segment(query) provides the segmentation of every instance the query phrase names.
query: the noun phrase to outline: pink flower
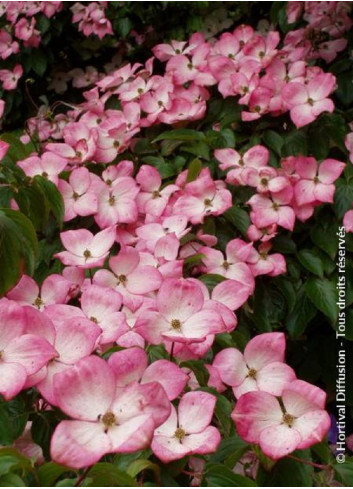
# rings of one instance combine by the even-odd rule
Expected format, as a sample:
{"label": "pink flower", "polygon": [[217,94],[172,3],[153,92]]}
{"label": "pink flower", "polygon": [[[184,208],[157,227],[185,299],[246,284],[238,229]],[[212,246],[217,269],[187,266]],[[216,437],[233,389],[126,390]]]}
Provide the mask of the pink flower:
{"label": "pink flower", "polygon": [[[9,144],[5,142],[0,140],[0,161],[4,158],[8,151],[10,147],[10,145]],[[1,118],[1,114],[0,116]]]}
{"label": "pink flower", "polygon": [[56,185],[58,185],[58,177],[60,173],[64,170],[67,165],[67,160],[53,153],[49,152],[45,152],[40,156],[31,156],[23,160],[17,162],[18,166],[22,169],[27,176],[32,177],[39,175],[44,177],[51,181]]}
{"label": "pink flower", "polygon": [[272,193],[271,198],[266,197],[261,194],[256,194],[249,199],[248,203],[251,207],[252,210],[250,214],[252,222],[259,228],[264,228],[271,225],[276,224],[288,230],[293,230],[295,222],[295,213],[290,205],[293,197],[293,190],[290,185],[280,192]]}
{"label": "pink flower", "polygon": [[346,212],[343,218],[343,223],[346,232],[350,232],[353,233],[353,210],[350,210]]}
{"label": "pink flower", "polygon": [[288,105],[290,110],[290,117],[298,129],[314,121],[322,112],[333,112],[334,108],[333,101],[326,97],[334,90],[336,81],[335,77],[329,73],[323,73],[316,76],[306,85],[296,82],[292,82],[286,85],[283,89],[282,95],[284,100]]}
{"label": "pink flower", "polygon": [[60,409],[74,420],[62,421],[57,427],[51,439],[51,456],[54,461],[73,468],[81,468],[94,464],[104,455],[108,453],[126,453],[135,452],[148,447],[152,438],[154,429],[166,419],[170,412],[170,404],[162,387],[156,382],[140,385],[134,382],[130,384],[122,390],[117,388],[114,373],[106,362],[102,359],[92,356],[81,360],[73,367],[58,374],[54,378],[54,390]]}
{"label": "pink flower", "polygon": [[19,45],[17,41],[13,41],[12,38],[11,34],[10,34],[6,31],[2,29],[0,31],[0,57],[4,60],[13,54],[17,54],[19,50]]}
{"label": "pink flower", "polygon": [[21,65],[17,64],[13,69],[12,71],[4,69],[5,70],[0,70],[0,80],[3,84],[3,89],[6,90],[12,90],[16,89],[18,83],[19,77],[20,79],[23,73],[23,69]]}
{"label": "pink flower", "polygon": [[50,360],[55,357],[57,353],[53,347],[42,337],[32,334],[26,334],[26,318],[23,308],[13,301],[5,301],[0,303],[0,314],[1,318],[0,331],[0,392],[7,401],[15,396],[21,391],[24,386],[28,376],[36,373]]}
{"label": "pink flower", "polygon": [[109,227],[94,235],[86,229],[72,230],[67,231],[60,234],[62,242],[66,249],[67,250],[54,255],[55,257],[60,259],[65,265],[74,266],[79,266],[85,268],[91,268],[102,265],[110,250],[115,241],[115,227]]}
{"label": "pink flower", "polygon": [[146,311],[143,315],[139,316],[135,328],[146,340],[153,344],[159,344],[166,340],[185,343],[196,342],[202,342],[207,335],[225,330],[220,314],[214,310],[206,309],[204,306],[205,300],[201,289],[196,283],[191,280],[185,279],[166,279],[162,284],[157,295],[156,310]]}
{"label": "pink flower", "polygon": [[23,275],[18,283],[7,294],[8,298],[17,302],[22,305],[29,305],[42,311],[47,305],[65,303],[69,300],[69,293],[72,283],[61,275],[53,274],[46,278],[43,282],[40,290],[34,279],[26,275]]}
{"label": "pink flower", "polygon": [[259,444],[264,454],[275,460],[285,456],[297,449],[304,449],[322,441],[331,424],[329,414],[324,410],[326,395],[322,390],[303,381],[295,380],[283,390],[281,404],[276,397],[266,392],[248,392],[240,397],[232,414],[232,418],[236,425],[237,431],[246,442]]}
{"label": "pink flower", "polygon": [[250,169],[260,171],[261,169],[268,168],[269,154],[268,149],[260,145],[256,145],[252,147],[242,155],[241,155],[235,150],[231,148],[221,149],[215,150],[215,158],[222,163],[218,166],[223,170],[230,170],[227,175],[226,180],[229,183],[236,185],[238,184],[245,185],[244,176],[244,171]]}
{"label": "pink flower", "polygon": [[91,285],[83,291],[81,298],[81,309],[88,319],[98,325],[101,329],[102,333],[99,339],[99,344],[102,345],[116,341],[120,336],[129,330],[124,313],[120,311],[122,304],[122,296],[116,291],[109,288],[103,287],[96,285]]}
{"label": "pink flower", "polygon": [[183,370],[174,363],[163,359],[155,361],[148,366],[148,358],[145,351],[138,347],[128,348],[128,349],[113,353],[109,358],[108,363],[114,372],[119,387],[124,387],[133,381],[139,381],[143,384],[155,381],[162,385],[167,395],[169,400],[174,400],[181,394],[187,382],[188,377]]}
{"label": "pink flower", "polygon": [[227,348],[218,353],[214,360],[213,365],[218,371],[223,382],[233,387],[233,392],[237,398],[248,392],[260,390],[267,392],[276,396],[280,396],[284,388],[295,379],[295,373],[289,366],[284,363],[285,341],[284,333],[264,333],[253,338],[246,346],[243,354],[238,350],[234,348]]}
{"label": "pink flower", "polygon": [[89,172],[86,168],[79,168],[72,171],[69,178],[69,182],[60,179],[58,183],[58,188],[63,197],[65,206],[65,214],[64,221],[70,220],[77,216],[88,216],[96,213],[98,208],[96,193],[92,184],[97,177]]}
{"label": "pink flower", "polygon": [[216,402],[216,397],[206,392],[190,392],[185,394],[180,401],[178,409],[178,415],[173,405],[171,413],[166,422],[155,431],[151,446],[153,452],[164,464],[182,458],[187,455],[196,454],[206,454],[215,452],[219,444],[221,439],[219,431],[215,427],[210,426]]}
{"label": "pink flower", "polygon": [[344,163],[334,159],[326,159],[318,166],[317,161],[311,157],[299,157],[296,161],[296,170],[301,179],[295,185],[294,190],[294,194],[297,204],[300,206],[317,202],[333,202],[333,198],[335,190],[334,182],[338,179],[345,166]]}

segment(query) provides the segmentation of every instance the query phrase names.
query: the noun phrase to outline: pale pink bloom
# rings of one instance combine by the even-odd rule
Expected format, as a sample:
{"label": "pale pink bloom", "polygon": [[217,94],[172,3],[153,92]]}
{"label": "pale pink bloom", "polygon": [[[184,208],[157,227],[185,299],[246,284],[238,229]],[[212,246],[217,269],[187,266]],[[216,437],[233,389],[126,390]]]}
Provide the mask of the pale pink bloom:
{"label": "pale pink bloom", "polygon": [[148,366],[148,358],[146,352],[140,348],[135,347],[113,353],[109,358],[108,363],[114,372],[116,377],[118,387],[124,387],[133,381],[137,381],[143,384],[156,381],[161,384],[165,391],[169,400],[174,400],[181,394],[187,382],[188,377],[183,370],[174,363],[163,359],[155,361]]}
{"label": "pale pink bloom", "polygon": [[97,285],[91,285],[84,290],[80,299],[82,312],[86,315],[88,319],[98,325],[102,329],[102,333],[98,341],[101,346],[115,341],[123,334],[129,330],[124,313],[120,311],[122,304],[122,295],[116,291],[106,287],[101,287]]}
{"label": "pale pink bloom", "polygon": [[65,212],[64,221],[68,221],[78,216],[87,216],[95,214],[98,208],[97,200],[97,196],[94,190],[93,182],[96,177],[96,175],[91,174],[87,169],[82,167],[72,171],[69,178],[69,182],[60,179],[58,183],[58,189],[63,196],[65,207]]}
{"label": "pale pink bloom", "polygon": [[300,206],[317,202],[328,202],[332,203],[335,190],[334,182],[338,179],[345,167],[344,163],[334,159],[326,159],[319,166],[314,157],[298,157],[296,161],[296,170],[301,179],[295,184],[294,193],[296,203]]}
{"label": "pale pink bloom", "polygon": [[57,353],[54,359],[44,368],[43,377],[36,385],[41,394],[50,404],[54,405],[58,404],[54,390],[53,382],[56,374],[64,371],[74,365],[80,360],[87,357],[94,351],[97,340],[101,333],[101,329],[93,322],[83,317],[74,316],[61,321],[54,321],[55,329],[55,337],[53,344]]}
{"label": "pale pink bloom", "polygon": [[206,392],[190,392],[185,394],[180,401],[177,414],[176,409],[172,406],[171,414],[165,423],[156,430],[152,441],[151,448],[154,453],[163,463],[167,463],[182,458],[187,455],[196,454],[206,454],[215,452],[219,444],[221,439],[219,431],[214,427],[210,425],[214,411],[216,401],[216,397]]}
{"label": "pale pink bloom", "polygon": [[299,1],[289,1],[288,3],[287,1],[286,11],[288,24],[291,24],[298,21],[302,13],[303,9],[303,2]]}
{"label": "pale pink bloom", "polygon": [[198,252],[204,255],[202,259],[202,272],[221,275],[228,279],[234,280],[248,288],[250,294],[254,288],[254,281],[253,276],[246,262],[250,255],[253,247],[252,243],[247,243],[240,239],[235,239],[228,242],[226,249],[226,259],[221,251],[206,247],[202,247]]}
{"label": "pale pink bloom", "polygon": [[41,10],[46,17],[51,18],[57,12],[61,11],[63,6],[63,2],[61,1],[45,1],[47,2],[40,3],[40,6]]}
{"label": "pale pink bloom", "polygon": [[184,42],[173,40],[172,39],[171,44],[159,44],[155,46],[152,50],[155,57],[161,61],[167,61],[174,56],[179,55],[185,55],[190,53],[194,46],[192,44],[186,47],[187,43],[188,42]]}
{"label": "pale pink bloom", "polygon": [[105,259],[108,255],[110,249],[115,241],[115,227],[109,227],[94,235],[89,231],[85,229],[71,230],[64,232],[60,234],[61,239],[66,251],[61,252],[54,255],[55,257],[60,259],[65,265],[73,266],[77,266],[85,268],[92,268],[98,266],[102,266]]}
{"label": "pale pink bloom", "polygon": [[159,271],[152,266],[140,264],[140,256],[138,251],[131,247],[123,247],[120,251],[118,255],[110,258],[109,263],[110,270],[98,270],[94,277],[94,283],[103,286],[115,289],[121,293],[125,300],[127,294],[132,294],[143,295],[158,289],[162,282],[162,277]]}
{"label": "pale pink bloom", "polygon": [[86,124],[80,121],[81,122],[71,122],[64,126],[63,133],[65,143],[48,143],[45,148],[65,159],[72,164],[81,163],[92,160],[96,150],[97,135],[94,129],[90,129]]}
{"label": "pale pink bloom", "polygon": [[33,16],[30,23],[26,18],[22,18],[15,24],[15,36],[19,39],[24,40],[24,46],[29,47],[38,47],[41,39],[40,36],[40,31],[35,29],[36,20]]}
{"label": "pale pink bloom", "polygon": [[51,439],[51,456],[53,461],[74,468],[86,467],[95,463],[104,455],[108,453],[129,453],[144,449],[149,446],[155,428],[165,421],[170,412],[170,403],[162,387],[156,382],[140,385],[134,382],[130,384],[122,390],[117,388],[114,373],[107,363],[101,358],[91,356],[79,361],[76,366],[56,375],[54,379],[54,390],[60,409],[74,420],[62,421],[57,427]]}
{"label": "pale pink bloom", "polygon": [[28,177],[34,177],[38,175],[45,177],[56,185],[58,185],[58,177],[60,173],[64,170],[67,165],[67,160],[51,152],[45,152],[40,156],[31,156],[23,160],[17,162],[18,165],[24,172]]}
{"label": "pale pink bloom", "polygon": [[170,196],[180,188],[176,185],[168,185],[161,189],[162,181],[160,174],[154,167],[147,165],[142,165],[139,170],[136,176],[136,181],[140,187],[140,191],[137,198],[137,203],[139,211],[154,217],[159,217],[163,212],[168,203]]}
{"label": "pale pink bloom", "polygon": [[214,154],[216,159],[221,162],[219,166],[222,170],[230,170],[227,175],[226,180],[229,183],[236,185],[238,184],[245,185],[243,174],[244,170],[250,168],[258,171],[268,165],[269,157],[269,153],[268,149],[260,145],[256,145],[252,147],[242,155],[232,148],[221,149],[215,150]]}
{"label": "pale pink bloom", "polygon": [[262,228],[258,228],[253,224],[251,224],[248,229],[247,231],[247,235],[248,239],[254,242],[255,241],[260,240],[263,242],[265,242],[272,239],[276,236],[277,232],[277,225],[275,224]]}
{"label": "pale pink bloom", "polygon": [[1,318],[0,333],[0,392],[7,401],[15,396],[21,391],[24,386],[28,376],[36,373],[50,360],[56,356],[56,352],[52,345],[42,337],[32,334],[26,334],[26,317],[23,308],[13,301],[0,302],[0,314]]}
{"label": "pale pink bloom", "polygon": [[282,274],[286,272],[286,263],[285,259],[283,255],[279,253],[275,253],[269,254],[272,246],[269,241],[265,241],[259,245],[258,251],[253,249],[251,254],[248,259],[248,264],[254,277],[265,274],[271,276],[277,276]]}
{"label": "pale pink bloom", "polygon": [[246,346],[243,354],[238,350],[234,348],[228,348],[224,349],[217,354],[212,364],[218,371],[222,380],[225,384],[233,387],[234,395],[238,398],[247,392],[258,390],[268,392],[276,396],[280,396],[284,388],[295,379],[295,373],[289,366],[284,363],[285,341],[284,333],[264,333],[253,338]]}
{"label": "pale pink bloom", "polygon": [[43,454],[42,448],[38,444],[34,443],[32,436],[31,431],[32,422],[27,422],[25,429],[21,436],[14,441],[12,447],[17,451],[33,461],[37,465],[44,464],[45,460]]}
{"label": "pale pink bloom", "polygon": [[10,147],[10,145],[9,144],[5,142],[0,140],[0,161],[4,158],[8,151]]}
{"label": "pale pink bloom", "polygon": [[12,71],[10,70],[5,70],[7,69],[0,70],[0,80],[3,84],[3,89],[6,90],[12,90],[16,89],[18,83],[19,77],[20,79],[23,73],[23,69],[21,65],[17,64],[13,69]]}
{"label": "pale pink bloom", "polygon": [[349,158],[352,164],[353,162],[353,132],[351,132],[347,134],[345,138],[345,145],[347,149],[349,152]]}
{"label": "pale pink bloom", "polygon": [[242,174],[242,179],[245,184],[256,188],[256,191],[261,194],[269,192],[279,192],[285,189],[290,183],[287,178],[283,176],[279,176],[277,170],[272,167],[265,167],[258,170],[254,168],[245,168]]}
{"label": "pale pink bloom", "polygon": [[326,393],[317,387],[300,380],[295,380],[282,391],[281,405],[276,397],[266,392],[249,392],[240,397],[232,414],[232,418],[236,425],[238,434],[247,442],[259,444],[264,454],[275,460],[282,458],[297,449],[305,449],[322,441],[331,424],[329,414],[324,410],[326,397]]}
{"label": "pale pink bloom", "polygon": [[203,222],[205,217],[212,215],[218,216],[222,214],[232,206],[232,195],[225,187],[224,181],[214,181],[208,172],[199,176],[196,180],[185,185],[184,194],[178,198],[173,207],[173,214],[185,215],[192,224],[198,224]]}
{"label": "pale pink bloom", "polygon": [[23,275],[17,285],[6,294],[8,298],[17,302],[22,305],[29,305],[38,309],[39,310],[44,310],[47,305],[65,303],[69,301],[69,293],[72,283],[62,276],[57,274],[52,274],[44,280],[40,289],[34,279],[27,275]]}
{"label": "pale pink bloom", "polygon": [[242,121],[248,122],[253,121],[259,119],[263,115],[270,111],[270,106],[272,98],[275,94],[273,87],[265,87],[259,86],[251,92],[249,99],[248,104],[249,111],[242,111],[241,115]]}
{"label": "pale pink bloom", "polygon": [[329,73],[323,73],[316,76],[306,85],[296,82],[292,82],[286,85],[283,89],[282,95],[284,100],[290,109],[290,117],[298,129],[314,121],[322,112],[333,112],[334,108],[333,102],[328,98],[329,94],[333,91],[336,83],[335,77]]}
{"label": "pale pink bloom", "polygon": [[71,76],[68,74],[64,72],[55,72],[51,81],[47,88],[49,90],[54,90],[56,93],[61,94],[67,91],[68,85],[67,83],[71,80]]}
{"label": "pale pink bloom", "polygon": [[248,299],[252,292],[251,287],[236,280],[225,280],[215,286],[212,292],[212,300],[217,301],[227,306],[231,310],[233,311],[241,307]]}
{"label": "pale pink bloom", "polygon": [[267,67],[272,60],[278,52],[276,48],[280,40],[279,32],[274,31],[270,31],[266,37],[259,35],[254,35],[245,45],[243,49],[244,55],[261,63],[262,67]]}
{"label": "pale pink bloom", "polygon": [[210,44],[204,43],[196,47],[193,51],[191,58],[185,55],[177,55],[172,57],[168,62],[166,66],[166,72],[173,74],[173,79],[177,84],[181,85],[187,82],[192,81],[198,85],[204,86],[205,85],[213,85],[216,81],[212,74],[207,71],[207,57],[210,51]]}
{"label": "pale pink bloom", "polygon": [[265,196],[261,194],[256,194],[249,199],[248,203],[252,208],[250,215],[252,222],[259,228],[263,228],[275,224],[289,230],[293,230],[295,222],[295,213],[290,205],[293,197],[293,188],[288,185],[285,189],[279,192],[272,193],[271,198]]}
{"label": "pale pink bloom", "polygon": [[85,71],[79,68],[76,68],[70,71],[69,74],[73,79],[72,86],[76,88],[82,88],[87,87],[94,84],[98,80],[99,76],[98,72],[96,68],[92,66],[86,66]]}
{"label": "pale pink bloom", "polygon": [[208,334],[221,332],[224,328],[224,324],[222,318],[219,313],[214,310],[206,309],[204,297],[202,290],[196,283],[191,280],[185,279],[166,279],[162,284],[157,295],[156,306],[156,310],[147,311],[139,316],[135,327],[137,331],[149,342],[153,344],[159,344],[166,340],[185,343],[196,342],[202,342]]}
{"label": "pale pink bloom", "polygon": [[348,232],[353,233],[353,210],[348,210],[344,215],[343,220],[343,224],[345,228],[345,231]]}
{"label": "pale pink bloom", "polygon": [[6,31],[2,29],[0,31],[0,57],[4,60],[13,54],[17,54],[19,50],[19,45],[17,41],[13,41],[11,34]]}

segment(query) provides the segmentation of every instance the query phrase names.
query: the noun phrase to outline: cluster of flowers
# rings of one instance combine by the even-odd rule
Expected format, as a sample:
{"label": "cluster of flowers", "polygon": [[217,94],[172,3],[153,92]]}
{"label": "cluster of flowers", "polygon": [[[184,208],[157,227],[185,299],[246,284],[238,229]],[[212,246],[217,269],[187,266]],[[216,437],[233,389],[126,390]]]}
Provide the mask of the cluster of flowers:
{"label": "cluster of flowers", "polygon": [[[279,32],[271,31],[266,35],[255,32],[251,26],[239,26],[231,33],[225,33],[212,44],[200,34],[193,35],[188,43],[174,41],[170,44],[157,45],[153,50],[155,57],[166,64],[164,75],[153,75],[153,57],[144,66],[128,64],[99,79],[95,87],[83,94],[86,101],[64,115],[60,114],[48,121],[40,117],[29,119],[29,132],[38,134],[41,141],[64,138],[66,144],[74,146],[73,137],[96,142],[97,151],[89,156],[94,161],[108,163],[129,146],[133,137],[144,127],[159,123],[173,124],[186,120],[191,121],[201,119],[205,114],[210,93],[206,87],[216,85],[223,96],[239,96],[239,102],[247,107],[242,113],[242,120],[247,121],[255,120],[268,113],[275,116],[290,111],[290,116],[297,127],[301,127],[313,121],[324,111],[332,112],[335,106],[328,97],[335,87],[335,77],[318,67],[311,66],[300,60],[301,50],[290,50],[291,55],[277,48],[280,39]],[[67,123],[75,121],[79,118],[84,132],[72,137]],[[105,110],[105,102],[111,98],[117,98],[121,105],[121,110]],[[79,150],[75,160],[85,162],[88,157],[88,152]],[[82,71],[83,87],[88,74]],[[63,155],[64,146],[58,147],[57,151]],[[75,83],[80,83],[78,76]]]}
{"label": "cluster of flowers", "polygon": [[[22,46],[25,47],[37,48],[41,41],[40,31],[36,29],[36,20],[35,15],[41,13],[50,18],[62,9],[62,2],[57,1],[39,2],[32,2],[16,1],[14,2],[0,2],[0,17],[5,16],[7,23],[5,28],[0,29],[0,59],[5,60],[19,52]],[[20,64],[16,64],[12,69],[0,69],[0,79],[4,90],[12,90],[16,88],[19,79],[23,73],[23,69]]]}
{"label": "cluster of flowers", "polygon": [[252,196],[248,202],[251,208],[250,216],[252,223],[248,231],[248,237],[253,241],[259,240],[266,242],[275,236],[278,225],[291,231],[293,230],[296,218],[303,222],[312,216],[315,206],[325,202],[333,203],[335,188],[334,182],[338,179],[345,166],[343,162],[332,159],[326,159],[319,164],[314,157],[294,156],[287,157],[280,162],[280,168],[268,167],[269,154],[268,150],[259,144],[251,148],[241,156],[236,150],[230,148],[215,150],[215,157],[221,162],[220,167],[224,170],[228,170],[226,181],[231,185],[247,185],[256,189],[256,194]]}
{"label": "cluster of flowers", "polygon": [[[52,460],[78,469],[96,463],[105,453],[129,453],[149,447],[164,464],[191,454],[207,454],[216,451],[221,439],[218,429],[211,425],[217,396],[198,390],[199,385],[189,370],[165,359],[148,362],[148,357],[142,346],[132,346],[137,340],[130,335],[127,347],[110,355],[107,361],[96,354],[125,329],[129,329],[125,315],[120,309],[123,297],[116,291],[87,283],[83,289],[80,308],[63,303],[74,292],[67,279],[53,275],[44,282],[41,293],[33,280],[26,276],[0,303],[1,317],[1,370],[0,393],[9,400],[23,389],[35,386],[50,405],[59,407],[71,419],[59,422],[51,441]],[[217,354],[212,365],[206,365],[210,373],[209,386],[222,393],[230,385],[238,401],[232,415],[239,433],[247,442],[259,444],[264,452],[273,459],[281,458],[297,448],[306,448],[321,440],[329,429],[330,419],[324,409],[325,393],[314,386],[296,379],[293,370],[284,363],[285,338],[283,333],[264,333],[250,341],[243,354],[235,348],[228,348]],[[201,342],[207,333],[224,328],[225,307],[217,308],[217,301],[207,299],[194,279],[166,279],[155,299],[150,299],[143,315],[137,319],[136,336],[140,333],[153,342],[166,342],[180,346],[184,353],[188,346]],[[171,403],[178,399],[178,409]]]}
{"label": "cluster of flowers", "polygon": [[302,50],[302,57],[307,60],[320,58],[329,63],[335,59],[338,53],[344,50],[347,45],[347,40],[344,36],[350,29],[352,25],[352,21],[350,15],[352,8],[351,2],[346,2],[342,1],[336,2],[327,1],[315,2],[288,1],[287,6],[287,17],[289,25],[296,22],[302,17],[307,24],[306,26],[289,32],[286,37],[284,43],[290,51],[293,48]]}
{"label": "cluster of flowers", "polygon": [[111,23],[106,17],[105,12],[108,2],[104,1],[98,2],[91,2],[87,5],[84,5],[79,2],[77,2],[70,8],[73,13],[73,23],[78,23],[78,30],[84,34],[87,37],[93,34],[97,36],[101,39],[106,35],[112,35],[113,31]]}

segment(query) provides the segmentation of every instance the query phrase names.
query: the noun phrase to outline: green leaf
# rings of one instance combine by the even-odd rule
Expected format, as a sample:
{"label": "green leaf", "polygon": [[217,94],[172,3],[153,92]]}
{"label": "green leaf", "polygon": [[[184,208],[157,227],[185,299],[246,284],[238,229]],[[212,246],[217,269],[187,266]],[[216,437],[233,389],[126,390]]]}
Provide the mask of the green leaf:
{"label": "green leaf", "polygon": [[69,472],[73,472],[73,470],[69,468],[59,464],[53,462],[49,462],[40,466],[37,471],[37,475],[42,487],[48,487],[53,486],[55,482],[59,477],[65,473]]}
{"label": "green leaf", "polygon": [[345,487],[352,487],[353,483],[353,461],[351,460],[346,460],[344,463],[340,464],[335,464],[333,467],[335,471],[339,476],[343,483]]}
{"label": "green leaf", "polygon": [[310,231],[310,236],[315,245],[329,255],[331,259],[334,259],[337,251],[338,244],[338,240],[336,235],[337,229],[337,223],[333,221],[327,221],[325,213],[320,216],[320,222],[313,227]]}
{"label": "green leaf", "polygon": [[202,169],[202,163],[200,159],[196,158],[191,161],[191,162],[188,167],[188,171],[186,181],[188,183],[193,181],[196,180],[200,173]]}
{"label": "green leaf", "polygon": [[0,487],[26,487],[26,485],[24,481],[16,474],[9,473],[1,477],[0,478]]}
{"label": "green leaf", "polygon": [[37,176],[33,178],[33,186],[41,191],[47,202],[50,210],[53,214],[58,223],[61,225],[63,220],[65,211],[63,199],[55,184],[54,184],[45,178],[41,176]]}
{"label": "green leaf", "polygon": [[28,412],[25,403],[21,397],[16,397],[9,401],[0,401],[0,444],[7,445],[5,444],[10,444],[22,434],[25,428],[28,418]]}
{"label": "green leaf", "polygon": [[304,132],[300,130],[294,130],[286,136],[285,141],[283,148],[283,156],[300,155],[307,155],[308,149],[308,144],[306,136]]}
{"label": "green leaf", "polygon": [[250,446],[245,442],[237,435],[234,435],[227,439],[222,439],[222,440],[217,450],[217,452],[210,456],[210,462],[215,463],[223,462],[230,468],[234,467],[238,459],[243,455],[244,451],[249,449]]}
{"label": "green leaf", "polygon": [[278,155],[281,156],[281,152],[284,142],[283,138],[276,132],[272,130],[266,130],[263,136],[264,143]]}
{"label": "green leaf", "polygon": [[200,279],[207,287],[211,292],[215,286],[225,280],[226,280],[226,278],[220,275],[214,274],[204,274],[199,277],[199,281]]}
{"label": "green leaf", "polygon": [[37,239],[35,231],[31,221],[20,212],[15,210],[2,208],[0,211],[0,268],[1,272],[0,291],[0,295],[6,293],[11,287],[15,285],[24,271],[30,275],[33,273],[37,248]]}
{"label": "green leaf", "polygon": [[208,487],[256,487],[257,485],[254,481],[249,478],[236,474],[229,468],[223,465],[219,464],[210,464],[210,463],[206,465],[204,476]]}
{"label": "green leaf", "polygon": [[314,305],[323,313],[330,319],[331,323],[335,324],[337,320],[338,310],[336,303],[337,299],[337,294],[336,287],[334,283],[325,278],[310,278],[305,285],[305,290],[307,295]]}
{"label": "green leaf", "polygon": [[160,468],[157,464],[150,461],[151,460],[144,459],[140,459],[132,462],[127,468],[126,473],[132,477],[136,477],[139,473],[145,470],[149,470],[153,471],[155,476],[156,480],[158,480],[160,476]]}
{"label": "green leaf", "polygon": [[205,135],[201,132],[191,129],[177,129],[173,130],[164,132],[155,138],[152,142],[153,143],[163,140],[168,140],[191,141],[205,141]]}
{"label": "green leaf", "polygon": [[[260,487],[303,487],[312,487],[312,478],[313,468],[309,465],[286,458],[284,458],[275,464],[271,471],[268,472],[260,468],[257,478],[257,482]],[[298,453],[298,457],[306,459],[311,457],[306,457]]]}
{"label": "green leaf", "polygon": [[16,471],[28,471],[32,469],[31,461],[26,457],[18,452],[14,449],[10,447],[6,447],[4,448],[0,448],[0,476],[3,476],[11,472]]}
{"label": "green leaf", "polygon": [[308,270],[312,273],[322,278],[324,273],[324,270],[322,261],[314,250],[307,249],[303,249],[298,252],[297,256],[300,263]]}
{"label": "green leaf", "polygon": [[55,428],[58,423],[58,419],[57,414],[53,411],[40,411],[42,412],[35,413],[32,418],[31,434],[34,442],[41,446],[45,458],[49,460],[50,445],[50,441]]}
{"label": "green leaf", "polygon": [[291,336],[295,338],[300,336],[304,331],[307,325],[316,314],[316,312],[312,305],[310,300],[305,293],[304,285],[297,294],[296,302],[293,309],[287,318],[286,323],[286,327]]}
{"label": "green leaf", "polygon": [[235,228],[239,230],[241,234],[245,237],[248,229],[251,223],[250,218],[247,212],[235,205],[223,214],[227,221],[231,223]]}
{"label": "green leaf", "polygon": [[47,55],[40,49],[36,49],[32,51],[31,56],[31,67],[36,74],[41,77],[43,76],[47,68],[47,64],[48,60]]}
{"label": "green leaf", "polygon": [[98,463],[92,467],[88,474],[91,481],[88,485],[90,487],[97,487],[101,486],[106,487],[137,487],[138,485],[135,479],[126,473],[120,470],[115,466],[110,463]]}
{"label": "green leaf", "polygon": [[199,360],[187,360],[189,361],[182,362],[180,366],[188,368],[192,370],[195,375],[197,380],[201,387],[202,386],[207,386],[207,385],[209,378],[209,373],[205,366],[203,361]]}
{"label": "green leaf", "polygon": [[342,219],[346,211],[350,210],[352,206],[353,200],[353,180],[347,181],[341,177],[336,183],[336,189],[334,197],[334,208],[338,218]]}

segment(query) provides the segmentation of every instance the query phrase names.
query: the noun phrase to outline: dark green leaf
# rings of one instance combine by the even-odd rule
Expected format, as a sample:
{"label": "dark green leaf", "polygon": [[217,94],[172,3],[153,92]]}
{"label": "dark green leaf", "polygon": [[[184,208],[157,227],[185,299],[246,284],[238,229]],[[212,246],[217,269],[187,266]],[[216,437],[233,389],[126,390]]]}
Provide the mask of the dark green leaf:
{"label": "dark green leaf", "polygon": [[177,129],[173,130],[164,132],[152,141],[152,144],[166,139],[170,140],[189,141],[205,141],[205,137],[203,133],[192,129]]}
{"label": "dark green leaf", "polygon": [[200,173],[202,169],[202,163],[198,158],[194,158],[191,162],[188,167],[188,171],[186,181],[188,183],[193,181],[196,180]]}
{"label": "dark green leaf", "polygon": [[71,472],[73,470],[66,467],[53,462],[49,462],[42,465],[38,468],[37,475],[41,484],[41,486],[45,487],[49,487],[54,485],[55,481],[62,475],[67,472]]}
{"label": "dark green leaf", "polygon": [[109,463],[98,463],[92,467],[89,473],[89,478],[93,480],[87,485],[90,487],[100,487],[98,486],[107,487],[137,487],[138,485],[135,479],[126,473],[120,470],[115,466]]}
{"label": "dark green leaf", "polygon": [[219,464],[207,464],[205,471],[205,478],[208,487],[256,487],[257,485],[254,481],[249,478],[236,474],[229,468],[223,465]]}
{"label": "dark green leaf", "polygon": [[337,322],[338,309],[336,305],[337,297],[336,285],[332,282],[325,278],[310,278],[305,285],[305,290],[307,295],[314,305],[322,312],[328,317],[333,324]]}
{"label": "dark green leaf", "polygon": [[283,138],[276,132],[272,130],[266,130],[263,136],[264,143],[278,155],[281,156],[281,152],[284,142]]}
{"label": "dark green leaf", "polygon": [[304,331],[307,325],[316,314],[315,308],[313,306],[311,302],[305,293],[304,286],[298,291],[296,302],[293,309],[289,315],[286,321],[286,326],[288,331],[292,337],[299,337]]}
{"label": "dark green leaf", "polygon": [[312,273],[322,278],[324,273],[323,264],[317,253],[313,250],[308,249],[304,249],[299,251],[297,255],[300,263],[308,270]]}
{"label": "dark green leaf", "polygon": [[247,212],[235,205],[225,212],[224,216],[235,228],[239,230],[244,237],[246,237],[247,230],[251,223],[250,218]]}

